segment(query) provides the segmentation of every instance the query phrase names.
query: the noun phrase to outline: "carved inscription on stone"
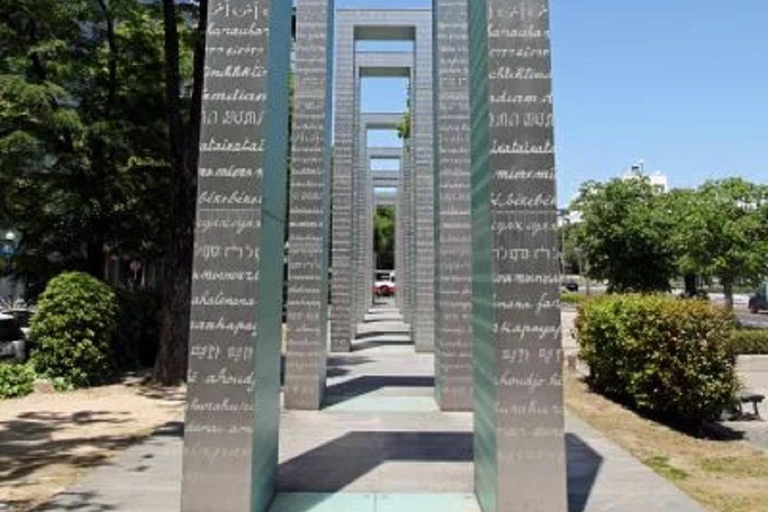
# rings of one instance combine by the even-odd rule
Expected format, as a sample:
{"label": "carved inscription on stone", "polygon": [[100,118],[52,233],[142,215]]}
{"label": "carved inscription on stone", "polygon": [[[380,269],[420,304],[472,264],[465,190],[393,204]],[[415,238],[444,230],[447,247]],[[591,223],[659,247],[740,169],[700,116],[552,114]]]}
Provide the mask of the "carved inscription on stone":
{"label": "carved inscription on stone", "polygon": [[414,188],[416,196],[415,209],[415,291],[416,301],[415,305],[414,330],[416,350],[420,352],[433,352],[435,343],[435,201],[436,196],[435,185],[434,139],[433,38],[432,17],[430,13],[416,24],[415,59],[413,94],[413,108],[411,148],[415,175]]}
{"label": "carved inscription on stone", "polygon": [[565,460],[562,399],[562,359],[559,294],[560,281],[557,245],[557,203],[555,194],[549,14],[546,0],[521,0],[515,2],[488,0],[488,23],[491,163],[492,180],[491,197],[495,302],[494,336],[496,341],[498,405],[497,409],[500,477],[503,482],[514,478],[515,486],[500,486],[502,510],[554,512],[565,510]]}
{"label": "carved inscription on stone", "polygon": [[470,151],[469,128],[469,92],[467,0],[437,0],[435,7],[438,102],[436,108],[438,199],[438,269],[438,316],[436,324],[436,373],[437,395],[441,408],[452,410],[472,410],[473,385],[471,314],[472,285],[471,248]]}
{"label": "carved inscription on stone", "polygon": [[331,350],[336,351],[350,351],[353,334],[354,315],[352,298],[353,284],[352,250],[353,230],[352,218],[353,214],[353,168],[355,157],[355,102],[354,25],[352,20],[339,15],[336,30],[335,119],[333,191],[332,198],[332,265]]}
{"label": "carved inscription on stone", "polygon": [[[473,182],[482,198],[473,216],[488,223],[489,261],[490,276],[480,276],[478,291],[489,285],[491,329],[488,334],[494,353],[494,369],[488,383],[495,390],[494,435],[496,439],[496,468],[495,497],[498,512],[566,512],[567,504],[562,388],[562,359],[559,290],[559,258],[557,250],[557,206],[555,184],[548,0],[481,0],[471,7],[471,49],[488,53],[478,57],[485,63],[484,80],[473,76],[473,120],[482,123],[472,141],[487,154],[487,165],[481,155],[473,163]],[[475,259],[476,271],[486,264]],[[485,318],[481,312],[475,325]],[[483,311],[483,302],[474,302]],[[486,496],[487,487],[479,495]]]}
{"label": "carved inscription on stone", "polygon": [[186,414],[181,508],[183,512],[247,512],[251,505],[251,475],[254,415],[254,339],[259,326],[257,322],[258,286],[260,275],[261,198],[265,146],[264,131],[267,80],[269,67],[267,59],[269,26],[267,0],[212,0],[209,7],[202,120],[192,292],[187,409]]}
{"label": "carved inscription on stone", "polygon": [[287,313],[288,333],[285,386],[284,387],[286,408],[318,409],[322,403],[326,377],[326,352],[328,277],[327,279],[330,200],[330,109],[331,62],[332,58],[330,34],[333,6],[333,0],[301,0],[297,7],[297,28],[294,112],[289,233],[289,249]]}

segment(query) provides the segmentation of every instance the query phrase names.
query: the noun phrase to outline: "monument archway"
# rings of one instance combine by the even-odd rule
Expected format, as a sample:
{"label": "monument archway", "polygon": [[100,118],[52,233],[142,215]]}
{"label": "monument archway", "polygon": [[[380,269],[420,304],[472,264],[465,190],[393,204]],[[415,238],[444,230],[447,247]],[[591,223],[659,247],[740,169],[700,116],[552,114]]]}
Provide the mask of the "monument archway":
{"label": "monument archway", "polygon": [[[405,286],[400,298],[416,344],[423,352],[436,350],[437,399],[443,409],[473,408],[474,493],[484,512],[566,512],[565,455],[562,407],[559,295],[548,0],[434,0],[434,11],[337,11],[329,0],[300,0],[296,8],[295,99],[292,140],[290,214],[285,218],[291,5],[281,0],[213,0],[210,5],[192,300],[189,385],[184,447],[182,512],[267,512],[280,488],[279,437],[281,405],[282,287],[286,230],[288,234],[288,284],[285,404],[288,408],[319,409],[324,401],[328,351],[348,352],[370,290],[370,219],[374,197],[369,162],[359,136],[370,126],[359,108],[361,70],[381,69],[354,48],[358,40],[412,40],[411,136],[404,148],[398,199]],[[437,442],[433,456],[461,444],[454,436],[426,432]],[[345,449],[342,463],[353,464],[355,450],[332,442],[314,455],[323,457],[340,445]],[[335,134],[331,152],[332,72],[335,54]],[[402,439],[404,432],[374,433],[385,447]],[[328,334],[328,263],[332,267],[330,341]],[[370,431],[343,437],[353,445],[371,438]]]}

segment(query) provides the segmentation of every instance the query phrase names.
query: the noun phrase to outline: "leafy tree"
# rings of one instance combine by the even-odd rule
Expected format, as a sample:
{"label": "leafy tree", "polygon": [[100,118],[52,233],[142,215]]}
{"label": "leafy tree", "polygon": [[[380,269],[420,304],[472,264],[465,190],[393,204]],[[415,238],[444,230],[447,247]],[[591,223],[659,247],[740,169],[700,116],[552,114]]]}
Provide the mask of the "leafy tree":
{"label": "leafy tree", "polygon": [[394,268],[394,249],[395,243],[394,239],[395,227],[395,208],[392,206],[379,206],[376,210],[374,221],[374,250],[377,256],[377,268],[388,269]]}
{"label": "leafy tree", "polygon": [[673,223],[660,206],[663,199],[647,179],[639,178],[630,180],[616,179],[607,183],[588,182],[582,186],[580,196],[573,206],[582,213],[582,222],[575,227],[577,243],[589,263],[588,273],[591,278],[608,281],[609,292],[645,292],[669,290],[669,283],[675,272],[675,258],[669,238]]}
{"label": "leafy tree", "polygon": [[696,190],[673,191],[667,199],[667,210],[676,223],[672,238],[676,249],[678,265],[683,273],[693,273],[708,277],[717,277],[723,286],[727,307],[733,308],[733,288],[737,282],[746,281],[755,285],[768,274],[768,187],[752,184],[740,178],[732,178],[718,181],[709,181]]}
{"label": "leafy tree", "polygon": [[576,238],[577,225],[568,223],[558,227],[557,233],[558,239],[558,248],[562,256],[564,267],[564,272],[572,274],[577,274],[581,272],[581,269]]}
{"label": "leafy tree", "polygon": [[103,274],[105,251],[165,260],[162,342],[156,376],[165,383],[180,381],[185,375],[198,141],[207,1],[188,2],[131,0],[10,0],[0,3],[0,225],[17,227],[24,235],[25,247],[17,268],[38,282],[31,290],[40,290],[48,279],[63,270],[78,269],[99,277]]}
{"label": "leafy tree", "polygon": [[70,0],[7,0],[0,9],[0,223],[18,228],[24,235],[25,250],[17,263],[21,271],[33,278],[32,291],[39,290],[48,278],[64,269],[84,269],[96,277],[103,274],[105,250],[149,256],[159,255],[165,217],[159,193],[168,187],[165,154],[166,128],[163,122],[161,27],[155,6],[131,0]]}

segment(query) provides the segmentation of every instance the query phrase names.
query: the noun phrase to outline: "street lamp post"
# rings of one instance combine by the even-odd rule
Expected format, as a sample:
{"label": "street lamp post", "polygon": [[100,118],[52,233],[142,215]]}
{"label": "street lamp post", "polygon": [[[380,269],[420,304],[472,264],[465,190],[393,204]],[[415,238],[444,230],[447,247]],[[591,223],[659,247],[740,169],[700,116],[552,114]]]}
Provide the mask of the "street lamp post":
{"label": "street lamp post", "polygon": [[12,228],[8,229],[0,229],[0,258],[7,261],[5,276],[11,276],[14,271],[14,258],[18,251],[21,241],[22,236],[20,232]]}

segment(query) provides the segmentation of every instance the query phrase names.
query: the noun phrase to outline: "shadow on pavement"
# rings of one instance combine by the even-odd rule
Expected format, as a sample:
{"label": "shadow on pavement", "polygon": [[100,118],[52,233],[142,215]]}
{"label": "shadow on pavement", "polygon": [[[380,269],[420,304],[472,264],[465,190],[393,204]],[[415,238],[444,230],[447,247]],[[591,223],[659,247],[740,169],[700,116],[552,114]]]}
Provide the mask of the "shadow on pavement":
{"label": "shadow on pavement", "polygon": [[358,431],[349,433],[281,464],[278,471],[278,492],[338,492],[361,477],[387,461],[400,461],[469,462],[473,460],[473,437],[471,433],[461,432],[390,432]]}
{"label": "shadow on pavement", "polygon": [[603,461],[602,457],[578,436],[568,433],[566,437],[569,512],[584,512],[590,495]]}
{"label": "shadow on pavement", "polygon": [[433,377],[423,376],[361,376],[350,380],[328,386],[326,393],[326,402],[330,404],[337,404],[388,387],[420,387],[429,388],[434,386],[435,382]]}

